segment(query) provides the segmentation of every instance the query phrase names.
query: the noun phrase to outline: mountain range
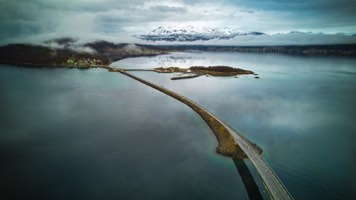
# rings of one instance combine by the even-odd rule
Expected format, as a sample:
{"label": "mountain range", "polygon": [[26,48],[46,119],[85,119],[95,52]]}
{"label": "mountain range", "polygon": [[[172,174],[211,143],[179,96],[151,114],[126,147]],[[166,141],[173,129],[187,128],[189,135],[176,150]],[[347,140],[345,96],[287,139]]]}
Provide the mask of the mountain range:
{"label": "mountain range", "polygon": [[138,37],[144,40],[149,41],[171,41],[188,42],[201,40],[204,41],[215,39],[221,39],[225,40],[233,38],[239,36],[245,36],[252,35],[256,36],[265,35],[265,33],[259,32],[242,32],[234,29],[228,28],[220,28],[222,29],[215,28],[203,27],[185,26],[181,27],[175,26],[167,26],[165,27],[161,26],[146,34],[140,35]]}

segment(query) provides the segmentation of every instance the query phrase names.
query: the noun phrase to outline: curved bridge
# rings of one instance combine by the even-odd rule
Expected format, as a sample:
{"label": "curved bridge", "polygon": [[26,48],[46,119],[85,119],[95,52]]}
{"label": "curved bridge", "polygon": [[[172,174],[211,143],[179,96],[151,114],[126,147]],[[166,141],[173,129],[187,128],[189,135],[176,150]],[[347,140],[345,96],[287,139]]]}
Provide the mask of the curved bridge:
{"label": "curved bridge", "polygon": [[208,111],[193,101],[188,99],[181,95],[169,90],[168,89],[145,80],[131,74],[122,69],[111,67],[103,67],[110,71],[115,72],[119,72],[149,86],[162,92],[184,103],[190,107],[195,106],[202,110],[211,117],[216,119],[221,125],[225,127],[234,139],[235,141],[245,153],[255,167],[259,174],[268,192],[271,199],[280,200],[284,200],[293,199],[289,192],[278,177],[267,163],[246,138],[226,124],[213,114]]}

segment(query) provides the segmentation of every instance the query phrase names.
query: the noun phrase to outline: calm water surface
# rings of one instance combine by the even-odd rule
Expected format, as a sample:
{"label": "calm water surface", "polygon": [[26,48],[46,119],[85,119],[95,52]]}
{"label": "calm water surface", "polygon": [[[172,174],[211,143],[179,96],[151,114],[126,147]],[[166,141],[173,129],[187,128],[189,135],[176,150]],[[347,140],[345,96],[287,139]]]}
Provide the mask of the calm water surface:
{"label": "calm water surface", "polygon": [[[99,69],[88,70],[66,69],[29,69],[5,66],[0,66],[0,195],[1,199],[247,199],[247,195],[237,171],[231,160],[215,154],[216,141],[212,133],[200,117],[181,103],[125,76]],[[178,92],[197,102],[218,116],[265,150],[263,155],[285,184],[295,199],[355,199],[356,192],[356,60],[345,58],[317,58],[262,54],[220,53],[175,53],[149,58],[130,58],[117,62],[112,65],[127,68],[151,68],[159,66],[227,65],[249,69],[257,72],[262,79],[255,79],[251,76],[242,76],[238,78],[206,77],[175,81],[170,80],[171,74],[158,74],[150,72],[134,72],[139,76]],[[254,176],[259,178],[249,162],[249,167]],[[263,188],[259,180],[258,185]]]}
{"label": "calm water surface", "polygon": [[242,76],[238,78],[224,78],[204,77],[175,81],[168,79],[173,75],[138,72],[136,74],[180,93],[192,99],[211,111],[264,149],[263,155],[285,184],[295,199],[356,199],[356,193],[356,59],[342,58],[336,58],[304,57],[268,54],[210,53],[178,53],[150,58],[136,58],[119,61],[113,65],[125,68],[151,68],[157,66],[174,66],[187,67],[195,65],[228,65],[252,70],[259,74],[262,79],[255,79],[251,76]]}
{"label": "calm water surface", "polygon": [[5,66],[0,66],[1,111],[0,118],[0,199],[144,199],[248,199],[244,187],[232,160],[215,155],[215,138],[199,116],[185,106],[166,96],[118,73],[111,73],[101,69],[86,70],[70,69],[29,69]]}

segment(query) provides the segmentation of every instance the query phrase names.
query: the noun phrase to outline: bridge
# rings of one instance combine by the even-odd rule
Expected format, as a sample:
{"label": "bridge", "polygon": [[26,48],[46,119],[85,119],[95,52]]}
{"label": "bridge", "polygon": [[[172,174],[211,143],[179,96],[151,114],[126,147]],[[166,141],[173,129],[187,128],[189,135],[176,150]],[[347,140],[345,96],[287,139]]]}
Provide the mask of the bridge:
{"label": "bridge", "polygon": [[280,200],[292,200],[293,198],[281,181],[269,165],[257,151],[250,141],[238,132],[234,130],[229,126],[222,121],[216,116],[193,101],[187,98],[168,89],[153,83],[140,78],[131,74],[127,72],[123,69],[111,67],[102,67],[107,69],[112,72],[117,72],[121,73],[138,81],[164,93],[182,102],[190,107],[200,115],[202,116],[202,112],[212,118],[219,122],[230,134],[239,147],[243,150],[247,157],[249,158],[256,169],[264,184],[268,192],[271,199]]}

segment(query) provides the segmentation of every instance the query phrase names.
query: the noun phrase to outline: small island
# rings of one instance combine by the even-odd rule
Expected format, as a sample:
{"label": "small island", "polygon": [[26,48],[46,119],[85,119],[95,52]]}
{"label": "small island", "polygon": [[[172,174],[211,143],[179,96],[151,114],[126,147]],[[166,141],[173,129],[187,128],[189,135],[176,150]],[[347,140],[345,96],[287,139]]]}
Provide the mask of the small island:
{"label": "small island", "polygon": [[182,73],[175,76],[170,79],[173,80],[177,80],[182,79],[193,78],[198,77],[202,75],[213,76],[228,76],[247,75],[251,75],[256,74],[252,71],[239,68],[235,68],[228,66],[224,66],[220,65],[218,66],[211,66],[207,67],[203,66],[192,66],[188,68],[170,67],[163,67],[155,68],[153,71],[160,73]]}

